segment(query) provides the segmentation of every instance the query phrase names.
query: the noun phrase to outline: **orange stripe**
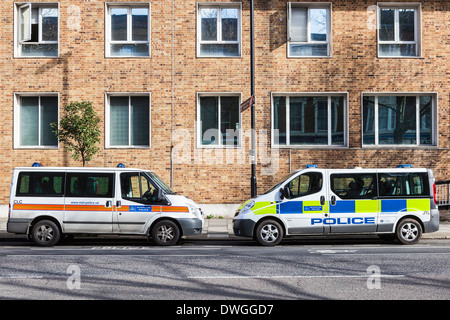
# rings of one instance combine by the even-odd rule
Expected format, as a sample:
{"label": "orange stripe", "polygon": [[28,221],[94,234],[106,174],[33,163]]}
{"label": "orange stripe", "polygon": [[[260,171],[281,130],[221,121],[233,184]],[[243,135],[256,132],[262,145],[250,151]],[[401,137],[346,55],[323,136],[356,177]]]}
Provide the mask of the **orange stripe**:
{"label": "orange stripe", "polygon": [[60,210],[64,210],[64,205],[60,205],[34,204],[14,204],[13,209],[16,210],[56,210],[54,211]]}
{"label": "orange stripe", "polygon": [[161,209],[162,212],[189,212],[189,211],[188,207],[176,206],[162,206]]}

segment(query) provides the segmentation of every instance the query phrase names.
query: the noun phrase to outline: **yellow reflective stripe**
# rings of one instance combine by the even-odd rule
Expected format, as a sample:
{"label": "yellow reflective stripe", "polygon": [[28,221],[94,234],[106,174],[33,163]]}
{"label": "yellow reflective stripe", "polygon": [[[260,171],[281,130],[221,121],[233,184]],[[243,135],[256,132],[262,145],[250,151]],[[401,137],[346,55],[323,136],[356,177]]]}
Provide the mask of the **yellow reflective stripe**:
{"label": "yellow reflective stripe", "polygon": [[407,199],[407,210],[408,212],[413,211],[430,211],[430,199]]}
{"label": "yellow reflective stripe", "polygon": [[378,212],[378,200],[355,200],[355,213],[361,213]]}
{"label": "yellow reflective stripe", "polygon": [[276,204],[274,201],[273,203],[269,201],[259,201],[261,202],[256,202],[252,209],[251,209],[254,213],[256,215],[271,214],[275,214],[277,213],[276,208]]}

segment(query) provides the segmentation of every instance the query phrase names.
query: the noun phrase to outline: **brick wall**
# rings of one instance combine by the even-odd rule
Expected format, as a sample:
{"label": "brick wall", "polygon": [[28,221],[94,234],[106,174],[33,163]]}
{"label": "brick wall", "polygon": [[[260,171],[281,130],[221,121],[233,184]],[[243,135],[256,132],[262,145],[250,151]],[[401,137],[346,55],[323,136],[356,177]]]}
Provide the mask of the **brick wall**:
{"label": "brick wall", "polygon": [[[0,2],[0,69],[2,73],[0,80],[3,121],[0,125],[0,149],[3,155],[0,160],[0,204],[8,203],[11,172],[14,166],[28,166],[37,160],[48,166],[78,166],[62,145],[57,149],[13,149],[14,130],[13,125],[14,92],[57,92],[60,96],[60,111],[63,104],[80,99],[92,101],[96,110],[102,119],[101,125],[102,133],[100,151],[88,165],[93,166],[115,166],[121,161],[129,167],[147,168],[156,172],[169,184],[171,179],[171,132],[172,88],[174,113],[175,147],[182,141],[187,145],[181,159],[177,158],[173,167],[173,188],[200,203],[238,203],[250,197],[250,167],[248,154],[249,148],[250,110],[243,112],[241,127],[246,131],[242,149],[197,149],[196,137],[197,92],[239,92],[244,100],[250,95],[249,3],[242,1],[242,58],[196,58],[196,1],[175,1],[173,51],[172,58],[172,2],[167,0],[151,2],[151,58],[105,58],[105,4],[101,1],[60,1],[59,59],[32,59],[14,58],[14,2],[10,0]],[[405,59],[377,58],[377,30],[369,28],[367,22],[371,17],[367,7],[376,5],[377,1],[332,1],[332,58],[287,58],[286,49],[287,1],[269,1],[255,0],[256,96],[256,127],[261,141],[270,143],[271,113],[271,92],[348,92],[349,147],[344,149],[329,149],[321,148],[268,150],[267,154],[272,160],[262,157],[257,166],[258,192],[264,191],[281,176],[308,163],[315,163],[322,167],[345,168],[351,166],[374,167],[390,167],[402,163],[410,163],[417,167],[431,167],[437,179],[447,179],[450,175],[450,77],[449,71],[450,43],[450,4],[447,0],[422,1],[422,57]],[[362,148],[361,133],[361,92],[438,92],[438,146],[426,148]],[[105,92],[151,92],[151,148],[131,149],[117,149],[105,148],[104,140]],[[261,135],[259,129],[267,129],[268,135]]]}

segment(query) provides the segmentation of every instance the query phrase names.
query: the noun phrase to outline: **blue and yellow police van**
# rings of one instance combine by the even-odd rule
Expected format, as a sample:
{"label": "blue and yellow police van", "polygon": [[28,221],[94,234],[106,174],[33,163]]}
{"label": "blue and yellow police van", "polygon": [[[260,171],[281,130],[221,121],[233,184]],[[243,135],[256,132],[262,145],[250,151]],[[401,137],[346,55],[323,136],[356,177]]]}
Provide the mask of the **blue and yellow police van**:
{"label": "blue and yellow police van", "polygon": [[387,240],[397,240],[403,244],[414,244],[419,241],[423,233],[434,232],[439,229],[439,214],[436,198],[435,182],[432,170],[425,168],[414,168],[410,165],[401,165],[395,168],[371,169],[354,168],[350,169],[323,169],[313,165],[307,165],[303,169],[292,172],[284,177],[265,193],[242,204],[236,212],[233,222],[234,233],[238,236],[252,237],[263,245],[277,245],[284,237],[302,235],[376,234]]}

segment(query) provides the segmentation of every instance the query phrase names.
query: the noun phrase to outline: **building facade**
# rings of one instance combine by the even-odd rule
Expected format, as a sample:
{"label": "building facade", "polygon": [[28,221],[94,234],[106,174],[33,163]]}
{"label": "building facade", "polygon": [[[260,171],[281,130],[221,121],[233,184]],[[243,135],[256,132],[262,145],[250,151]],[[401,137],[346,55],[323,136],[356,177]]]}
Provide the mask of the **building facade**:
{"label": "building facade", "polygon": [[[251,130],[250,109],[240,112],[239,105],[250,96],[250,1],[123,1],[74,0],[23,2],[9,0],[0,2],[1,28],[0,49],[2,114],[0,204],[8,205],[10,182],[13,166],[28,166],[37,161],[46,166],[80,166],[50,132],[50,123],[60,120],[64,105],[72,101],[90,100],[102,120],[100,151],[87,166],[115,166],[119,163],[154,171],[175,190],[203,204],[237,204],[250,197],[250,144]],[[405,163],[433,169],[437,180],[450,177],[450,3],[446,0],[408,1],[375,1],[365,0],[307,1],[255,0],[255,49],[256,173],[259,193],[264,192],[284,174],[308,164],[331,168],[364,167],[390,167]]]}

